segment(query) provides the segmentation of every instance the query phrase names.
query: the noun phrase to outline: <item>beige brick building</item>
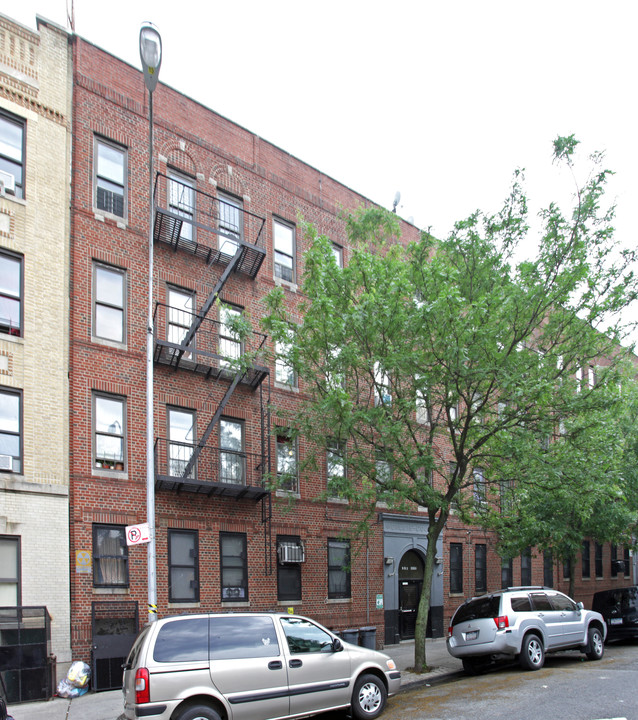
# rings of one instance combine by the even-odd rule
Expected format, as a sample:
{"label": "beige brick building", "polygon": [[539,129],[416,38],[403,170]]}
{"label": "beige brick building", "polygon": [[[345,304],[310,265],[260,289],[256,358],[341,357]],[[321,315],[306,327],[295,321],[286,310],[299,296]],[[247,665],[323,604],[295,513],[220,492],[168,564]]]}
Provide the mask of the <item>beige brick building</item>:
{"label": "beige brick building", "polygon": [[[71,71],[69,39],[66,30],[38,17],[36,32],[0,15],[0,506],[0,606],[46,606],[51,618],[51,651],[57,658],[57,677],[65,675],[70,660],[68,503],[69,497],[68,307],[69,301],[69,215],[71,128]],[[0,628],[0,644],[6,643],[6,624]]]}

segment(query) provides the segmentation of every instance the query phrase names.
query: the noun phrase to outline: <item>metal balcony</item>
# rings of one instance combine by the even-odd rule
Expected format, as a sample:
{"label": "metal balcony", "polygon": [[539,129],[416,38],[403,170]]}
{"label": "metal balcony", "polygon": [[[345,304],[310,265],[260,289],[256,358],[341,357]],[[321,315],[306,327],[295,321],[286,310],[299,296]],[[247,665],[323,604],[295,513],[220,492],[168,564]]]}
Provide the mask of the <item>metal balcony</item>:
{"label": "metal balcony", "polygon": [[[246,338],[241,340],[230,331],[223,323],[177,308],[157,302],[154,315],[154,362],[203,375],[207,378],[233,381],[243,357],[248,361],[242,372],[240,384],[249,386],[253,389],[257,388],[269,374],[269,369],[260,363],[264,350],[266,335],[254,331]],[[198,328],[193,340],[188,346],[183,344],[189,329],[196,322]]]}
{"label": "metal balcony", "polygon": [[222,448],[205,445],[199,451],[196,460],[192,462],[197,445],[172,441],[166,438],[157,438],[155,444],[155,489],[202,494],[209,496],[220,496],[258,501],[269,495],[270,491],[266,486],[264,478],[267,471],[265,454],[233,451]]}
{"label": "metal balcony", "polygon": [[234,271],[255,278],[265,257],[263,228],[265,224],[265,219],[243,209],[240,201],[225,200],[203,192],[187,181],[157,173],[154,192],[154,241],[170,245],[175,251],[180,250],[200,257],[208,263],[215,263],[225,266],[229,264],[236,252],[237,248],[241,246],[241,255]]}

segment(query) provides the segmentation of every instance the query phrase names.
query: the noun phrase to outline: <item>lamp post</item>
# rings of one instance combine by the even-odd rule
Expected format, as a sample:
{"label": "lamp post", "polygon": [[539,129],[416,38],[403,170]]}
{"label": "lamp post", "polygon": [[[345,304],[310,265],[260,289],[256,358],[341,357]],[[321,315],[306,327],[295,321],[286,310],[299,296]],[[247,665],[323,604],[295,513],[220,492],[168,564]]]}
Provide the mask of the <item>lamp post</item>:
{"label": "lamp post", "polygon": [[153,235],[154,202],[153,195],[153,92],[157,85],[162,56],[161,36],[156,28],[150,23],[144,23],[141,28],[139,39],[140,56],[144,74],[144,79],[149,97],[149,216],[148,249],[149,264],[148,277],[148,313],[147,334],[146,385],[147,400],[146,407],[146,428],[147,520],[149,527],[149,535],[147,567],[148,579],[148,622],[156,620],[157,612],[155,513],[154,462],[154,435],[153,362],[153,272],[154,268]]}

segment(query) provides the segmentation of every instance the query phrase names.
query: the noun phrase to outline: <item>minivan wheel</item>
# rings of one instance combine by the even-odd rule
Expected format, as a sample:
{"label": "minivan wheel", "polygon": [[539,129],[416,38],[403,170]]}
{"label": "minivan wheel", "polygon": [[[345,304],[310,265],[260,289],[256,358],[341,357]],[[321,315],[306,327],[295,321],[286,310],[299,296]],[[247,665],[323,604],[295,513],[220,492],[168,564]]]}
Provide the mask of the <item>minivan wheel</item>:
{"label": "minivan wheel", "polygon": [[519,661],[522,668],[528,670],[538,670],[542,668],[544,663],[544,651],[541,639],[536,635],[531,633],[524,638],[521,649]]}
{"label": "minivan wheel", "polygon": [[187,708],[177,716],[176,720],[221,720],[220,715],[210,707],[205,705],[197,705],[195,706],[191,706]]}
{"label": "minivan wheel", "polygon": [[371,674],[365,674],[358,678],[354,686],[352,697],[352,713],[357,720],[371,720],[381,714],[385,706],[387,699],[387,691],[383,682],[378,678]]}
{"label": "minivan wheel", "polygon": [[604,652],[604,642],[602,632],[596,627],[590,627],[588,631],[588,643],[586,651],[586,657],[591,660],[598,660],[602,659]]}

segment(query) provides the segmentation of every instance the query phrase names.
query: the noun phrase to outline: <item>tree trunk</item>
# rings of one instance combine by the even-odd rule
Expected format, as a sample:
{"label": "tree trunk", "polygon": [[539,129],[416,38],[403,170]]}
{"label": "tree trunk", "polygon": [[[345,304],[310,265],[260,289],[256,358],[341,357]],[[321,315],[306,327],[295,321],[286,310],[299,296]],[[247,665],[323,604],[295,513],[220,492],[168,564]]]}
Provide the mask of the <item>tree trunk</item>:
{"label": "tree trunk", "polygon": [[425,647],[427,624],[431,601],[431,589],[433,573],[435,566],[436,549],[437,541],[443,525],[440,520],[434,523],[430,522],[428,530],[428,543],[426,551],[422,592],[419,601],[415,630],[415,649],[414,672],[419,673],[427,672],[428,668],[426,661],[426,651]]}

